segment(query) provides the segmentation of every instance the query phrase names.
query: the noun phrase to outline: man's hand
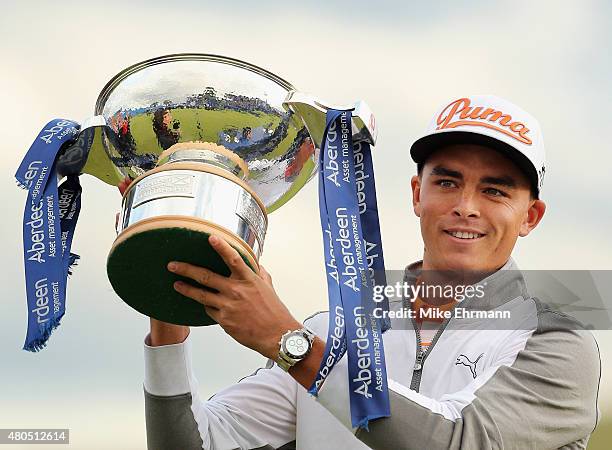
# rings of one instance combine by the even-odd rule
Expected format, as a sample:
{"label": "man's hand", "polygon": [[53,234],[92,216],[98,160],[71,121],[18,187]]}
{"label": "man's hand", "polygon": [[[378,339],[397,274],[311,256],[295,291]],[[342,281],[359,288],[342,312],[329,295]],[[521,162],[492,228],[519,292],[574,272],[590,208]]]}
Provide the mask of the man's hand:
{"label": "man's hand", "polygon": [[278,354],[280,337],[288,330],[300,329],[302,326],[291,314],[274,291],[270,275],[261,266],[258,274],[253,272],[246,264],[237,251],[222,239],[216,236],[211,236],[208,241],[231,270],[231,275],[227,278],[204,268],[187,263],[174,261],[168,264],[168,270],[176,274],[192,279],[207,289],[196,287],[184,282],[177,282],[173,285],[176,291],[203,304],[208,315],[219,323],[224,330],[239,343],[256,351],[268,358],[275,360]]}

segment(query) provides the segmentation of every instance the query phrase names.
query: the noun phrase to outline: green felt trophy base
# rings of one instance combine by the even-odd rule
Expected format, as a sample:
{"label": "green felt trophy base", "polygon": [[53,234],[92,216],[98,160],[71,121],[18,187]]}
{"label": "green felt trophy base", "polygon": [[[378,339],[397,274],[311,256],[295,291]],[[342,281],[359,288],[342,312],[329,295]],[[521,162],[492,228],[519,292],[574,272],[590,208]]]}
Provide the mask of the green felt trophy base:
{"label": "green felt trophy base", "polygon": [[224,276],[229,276],[229,269],[218,254],[213,250],[208,241],[211,233],[224,239],[236,248],[248,265],[255,270],[257,263],[250,247],[244,242],[226,230],[211,223],[188,217],[168,216],[164,218],[157,217],[137,223],[123,231],[117,238],[110,252],[107,262],[107,274],[115,292],[130,306],[141,313],[161,321],[185,326],[205,326],[217,323],[207,315],[202,304],[175,291],[173,287],[174,282],[180,280],[202,287],[192,280],[173,274],[166,269],[169,261],[181,261],[204,267]]}

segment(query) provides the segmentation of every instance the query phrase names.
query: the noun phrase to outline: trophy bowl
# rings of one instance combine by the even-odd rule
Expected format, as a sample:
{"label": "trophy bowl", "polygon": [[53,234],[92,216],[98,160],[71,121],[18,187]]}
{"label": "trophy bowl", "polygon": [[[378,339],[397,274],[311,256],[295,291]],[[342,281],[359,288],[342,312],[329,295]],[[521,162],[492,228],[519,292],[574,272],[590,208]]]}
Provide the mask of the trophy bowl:
{"label": "trophy bowl", "polygon": [[[177,54],[147,60],[125,69],[109,81],[100,94],[95,107],[95,117],[83,123],[77,141],[60,155],[57,164],[58,174],[89,173],[114,186],[128,178],[132,181],[124,193],[117,229],[118,234],[107,259],[107,273],[115,292],[134,309],[148,316],[170,323],[194,326],[215,324],[199,303],[173,290],[173,281],[193,282],[166,271],[166,264],[173,260],[189,262],[228,277],[229,269],[207,242],[212,233],[230,243],[253,270],[257,270],[267,228],[267,215],[288,201],[316,172],[327,107],[310,96],[297,92],[291,84],[270,72],[248,63],[227,57],[203,54]],[[354,117],[353,133],[358,138],[374,141],[373,118],[365,104],[359,103]]]}

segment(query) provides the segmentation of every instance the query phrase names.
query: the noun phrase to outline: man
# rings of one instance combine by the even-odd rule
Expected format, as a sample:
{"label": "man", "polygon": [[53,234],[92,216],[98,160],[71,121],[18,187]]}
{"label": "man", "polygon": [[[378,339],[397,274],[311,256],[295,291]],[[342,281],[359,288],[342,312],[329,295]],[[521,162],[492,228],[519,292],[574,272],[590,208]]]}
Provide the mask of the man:
{"label": "man", "polygon": [[[345,356],[326,379],[316,399],[306,393],[321,365],[328,323],[328,313],[317,313],[302,324],[292,317],[273,290],[270,275],[263,269],[255,275],[232,247],[212,235],[210,242],[233,271],[229,279],[182,262],[170,262],[167,269],[219,292],[214,292],[177,282],[175,290],[202,303],[208,312],[235,340],[269,358],[270,364],[206,401],[200,400],[191,366],[191,347],[188,328],[151,321],[151,334],[145,339],[145,391],[148,445],[152,449],[238,448],[385,449],[584,448],[598,420],[597,401],[600,367],[599,355],[594,338],[570,319],[548,309],[530,295],[510,255],[519,236],[525,237],[538,225],[546,210],[540,194],[544,172],[544,148],[537,120],[516,106],[495,96],[474,96],[456,100],[438,110],[425,136],[415,142],[410,151],[419,171],[411,180],[414,213],[419,217],[425,248],[422,262],[411,264],[406,271],[406,283],[429,285],[440,273],[484,274],[469,281],[475,288],[484,288],[482,297],[441,299],[439,295],[419,295],[411,306],[415,312],[435,308],[454,312],[460,305],[489,312],[509,311],[513,316],[510,326],[480,319],[393,319],[392,328],[383,335],[389,383],[391,417],[370,421],[369,431],[351,429]],[[288,331],[299,330],[309,351],[296,357],[286,358]],[[406,305],[406,299],[390,299],[393,311]],[[318,335],[311,340],[304,324]]]}
{"label": "man", "polygon": [[169,109],[163,108],[159,108],[154,112],[152,126],[160,147],[165,150],[178,142],[181,134],[180,123],[174,120]]}

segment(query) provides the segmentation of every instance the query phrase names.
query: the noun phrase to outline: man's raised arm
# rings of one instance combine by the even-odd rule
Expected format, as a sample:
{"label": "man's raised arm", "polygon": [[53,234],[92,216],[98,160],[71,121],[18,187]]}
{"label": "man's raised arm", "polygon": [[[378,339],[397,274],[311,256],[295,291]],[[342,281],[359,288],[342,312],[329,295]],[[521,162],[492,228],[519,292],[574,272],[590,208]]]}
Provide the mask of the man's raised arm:
{"label": "man's raised arm", "polygon": [[269,364],[230,387],[221,391],[206,402],[199,398],[198,384],[192,369],[191,342],[188,334],[183,342],[154,346],[153,333],[163,331],[168,339],[172,336],[178,340],[186,327],[152,324],[151,334],[145,339],[145,380],[144,384],[147,443],[150,450],[232,449],[281,448],[292,448],[295,440],[295,408],[297,384],[283,370]]}

